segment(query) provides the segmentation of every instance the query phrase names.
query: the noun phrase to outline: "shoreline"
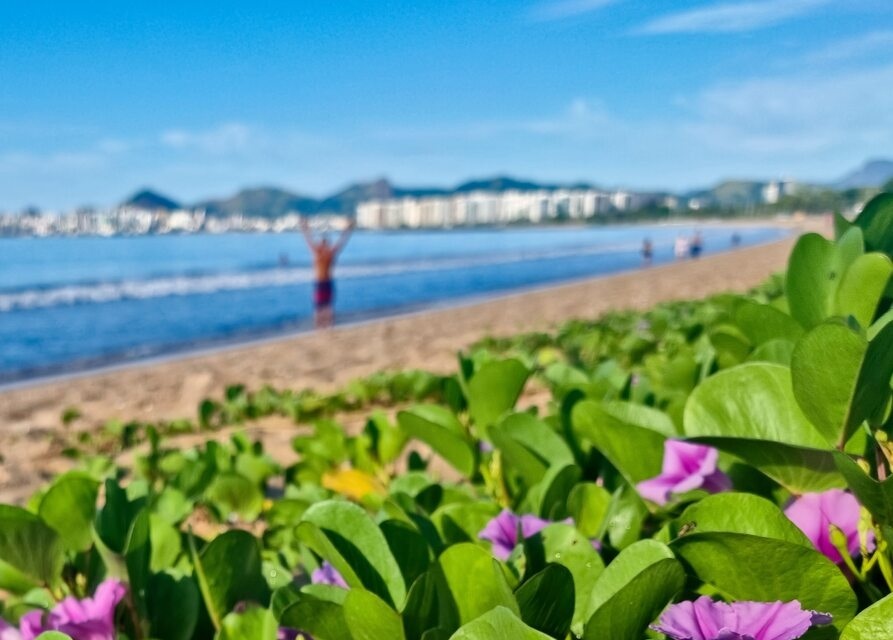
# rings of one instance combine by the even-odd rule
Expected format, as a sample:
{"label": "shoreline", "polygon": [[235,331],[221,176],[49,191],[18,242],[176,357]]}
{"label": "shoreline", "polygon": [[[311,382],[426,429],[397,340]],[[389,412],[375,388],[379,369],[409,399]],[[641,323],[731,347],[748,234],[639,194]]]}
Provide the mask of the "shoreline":
{"label": "shoreline", "polygon": [[[182,359],[212,355],[227,350],[262,346],[272,342],[292,339],[315,332],[311,319],[274,326],[237,331],[225,336],[201,338],[189,342],[161,345],[145,350],[137,348],[122,352],[94,356],[57,364],[0,373],[0,394],[46,384],[58,383],[127,370],[135,367],[159,365]],[[451,298],[358,312],[348,315],[346,320],[336,326],[335,330],[357,327],[370,323],[465,306],[598,278],[662,267],[675,262],[663,262],[650,267],[624,267],[609,271],[547,282],[469,294]],[[781,229],[790,232],[797,229],[803,221],[790,218],[774,217],[743,220],[710,219],[704,221],[703,228],[751,227]],[[692,221],[681,219],[608,226],[644,226],[669,228],[692,225]],[[756,245],[749,245],[739,248],[724,248],[706,255],[728,254],[739,249],[771,243],[778,240],[769,240]],[[574,225],[546,225],[543,229],[562,229]],[[576,225],[585,229],[592,225]],[[494,227],[497,232],[504,228]]]}
{"label": "shoreline", "polygon": [[[54,474],[72,466],[57,448],[55,434],[94,431],[107,420],[169,420],[195,416],[201,399],[221,397],[227,386],[240,383],[253,390],[267,384],[276,388],[330,392],[350,381],[379,371],[417,368],[444,375],[456,371],[456,353],[487,336],[500,337],[535,331],[548,331],[573,318],[593,318],[611,310],[649,308],[663,301],[700,298],[720,292],[747,290],[784,268],[797,235],[793,232],[779,241],[708,255],[703,258],[557,284],[457,304],[313,332],[277,338],[152,362],[130,363],[105,372],[91,372],[0,391],[0,497],[22,499]],[[71,407],[77,409],[79,417],[65,426],[60,416]],[[281,424],[285,435],[293,433],[294,425]],[[827,230],[816,224],[801,230]]]}

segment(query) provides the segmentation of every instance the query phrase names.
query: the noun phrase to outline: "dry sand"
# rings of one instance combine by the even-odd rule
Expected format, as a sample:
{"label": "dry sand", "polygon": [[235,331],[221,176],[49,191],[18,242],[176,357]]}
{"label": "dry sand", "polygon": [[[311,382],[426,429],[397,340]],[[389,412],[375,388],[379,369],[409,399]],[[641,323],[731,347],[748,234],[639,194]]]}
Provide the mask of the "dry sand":
{"label": "dry sand", "polygon": [[[444,374],[455,370],[455,353],[486,335],[503,336],[525,331],[547,330],[573,317],[594,317],[613,309],[646,308],[665,300],[697,298],[717,292],[746,290],[783,268],[797,233],[782,241],[679,263],[514,294],[470,304],[289,337],[167,361],[132,365],[105,372],[0,392],[0,500],[19,499],[67,464],[51,448],[52,435],[63,429],[60,417],[65,408],[76,407],[82,414],[73,428],[89,429],[111,418],[153,420],[195,416],[198,403],[206,397],[220,397],[226,385],[241,383],[255,389],[266,383],[278,388],[329,390],[357,377],[386,369],[420,368]],[[809,221],[809,229],[823,228],[817,221]]]}

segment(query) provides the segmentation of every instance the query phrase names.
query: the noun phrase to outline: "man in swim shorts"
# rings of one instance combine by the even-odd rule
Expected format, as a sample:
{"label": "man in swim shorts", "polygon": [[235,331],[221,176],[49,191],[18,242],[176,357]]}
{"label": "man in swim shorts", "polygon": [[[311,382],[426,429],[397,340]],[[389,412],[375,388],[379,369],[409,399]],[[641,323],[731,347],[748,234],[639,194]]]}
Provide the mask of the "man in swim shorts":
{"label": "man in swim shorts", "polygon": [[346,244],[355,225],[353,219],[349,222],[334,245],[330,243],[325,232],[319,241],[315,240],[306,218],[301,218],[301,229],[313,256],[315,274],[314,297],[314,321],[317,328],[331,327],[334,322],[333,304],[334,300],[334,285],[332,274],[336,257]]}

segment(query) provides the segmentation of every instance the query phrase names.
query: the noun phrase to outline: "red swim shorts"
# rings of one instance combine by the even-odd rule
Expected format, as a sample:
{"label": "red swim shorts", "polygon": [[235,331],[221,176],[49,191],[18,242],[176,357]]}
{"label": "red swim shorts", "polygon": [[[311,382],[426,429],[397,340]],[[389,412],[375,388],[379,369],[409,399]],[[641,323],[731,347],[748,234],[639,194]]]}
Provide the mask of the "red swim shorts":
{"label": "red swim shorts", "polygon": [[334,283],[330,280],[323,281],[318,281],[315,283],[314,302],[316,308],[324,308],[332,305],[334,294]]}

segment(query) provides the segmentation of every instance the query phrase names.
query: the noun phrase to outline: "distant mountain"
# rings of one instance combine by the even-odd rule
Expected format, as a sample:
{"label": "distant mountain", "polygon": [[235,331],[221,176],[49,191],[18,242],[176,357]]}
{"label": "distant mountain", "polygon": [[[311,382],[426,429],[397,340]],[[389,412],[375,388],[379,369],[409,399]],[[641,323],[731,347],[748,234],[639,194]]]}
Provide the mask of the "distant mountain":
{"label": "distant mountain", "polygon": [[553,190],[557,188],[561,185],[553,185],[520,180],[505,176],[497,176],[489,179],[474,180],[463,183],[456,187],[453,191],[455,193],[463,193],[475,191],[506,191],[510,190],[523,191],[535,191],[545,189]]}
{"label": "distant mountain", "polygon": [[150,210],[165,210],[170,211],[180,209],[181,205],[172,199],[148,189],[144,189],[135,193],[130,197],[120,204],[123,207],[131,207]]}
{"label": "distant mountain", "polygon": [[217,199],[211,199],[197,203],[193,207],[205,209],[209,215],[222,217],[239,214],[251,217],[273,218],[296,212],[307,213],[317,213],[318,201],[313,198],[297,194],[277,188],[270,187],[246,188],[229,198]]}
{"label": "distant mountain", "polygon": [[863,187],[880,187],[893,178],[893,160],[883,159],[875,159],[867,162],[859,168],[847,174],[834,183],[833,186],[838,189],[847,189]]}

